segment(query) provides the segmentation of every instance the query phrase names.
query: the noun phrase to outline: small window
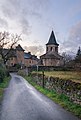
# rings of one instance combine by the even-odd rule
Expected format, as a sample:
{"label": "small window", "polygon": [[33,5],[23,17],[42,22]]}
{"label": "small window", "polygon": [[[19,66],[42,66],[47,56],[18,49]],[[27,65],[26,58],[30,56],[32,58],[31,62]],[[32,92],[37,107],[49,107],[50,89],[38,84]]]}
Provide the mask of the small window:
{"label": "small window", "polygon": [[13,60],[13,57],[11,57],[11,60]]}
{"label": "small window", "polygon": [[51,46],[50,50],[52,51],[53,48]]}
{"label": "small window", "polygon": [[58,47],[55,47],[55,51],[58,52]]}
{"label": "small window", "polygon": [[13,63],[11,63],[11,66],[13,66]]}

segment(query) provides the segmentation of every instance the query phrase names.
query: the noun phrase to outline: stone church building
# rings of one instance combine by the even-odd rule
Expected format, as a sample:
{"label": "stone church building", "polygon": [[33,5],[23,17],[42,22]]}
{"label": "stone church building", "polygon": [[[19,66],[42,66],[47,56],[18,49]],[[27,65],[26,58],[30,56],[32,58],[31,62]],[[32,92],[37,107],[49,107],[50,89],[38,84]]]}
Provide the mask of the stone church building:
{"label": "stone church building", "polygon": [[62,66],[63,64],[63,57],[58,54],[58,50],[59,44],[57,42],[53,31],[52,30],[48,43],[46,45],[46,53],[41,56],[40,57],[40,58],[42,62],[43,66]]}

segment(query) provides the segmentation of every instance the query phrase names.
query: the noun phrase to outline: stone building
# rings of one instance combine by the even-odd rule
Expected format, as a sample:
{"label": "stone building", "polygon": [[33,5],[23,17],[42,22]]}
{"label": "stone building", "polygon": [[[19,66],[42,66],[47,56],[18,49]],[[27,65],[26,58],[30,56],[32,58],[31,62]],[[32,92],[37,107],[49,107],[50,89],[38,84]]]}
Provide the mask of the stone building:
{"label": "stone building", "polygon": [[29,53],[24,53],[24,58],[25,62],[24,60],[25,66],[34,66],[38,64],[38,60],[37,56],[31,54],[31,52],[27,52]]}
{"label": "stone building", "polygon": [[62,66],[63,64],[63,57],[58,54],[58,48],[59,44],[57,42],[53,31],[52,30],[48,43],[46,45],[46,53],[41,56],[40,57],[40,58],[42,62],[43,66]]}
{"label": "stone building", "polygon": [[[18,64],[22,66],[29,66],[36,65],[38,61],[38,60],[37,56],[33,55],[32,56],[30,52],[26,53],[28,52],[24,52],[25,50],[21,47],[20,43],[16,48],[12,50],[10,54],[11,54],[11,56],[9,60],[7,61],[6,65],[9,66],[16,66],[14,65]],[[5,49],[5,53],[7,50],[9,49]]]}
{"label": "stone building", "polygon": [[[12,52],[8,54],[12,54],[9,56],[11,56],[9,60],[7,61],[6,65],[9,66],[13,66],[17,64],[24,65],[24,50],[21,46],[20,43],[16,48],[11,51]],[[7,50],[6,49],[6,51],[7,51]]]}

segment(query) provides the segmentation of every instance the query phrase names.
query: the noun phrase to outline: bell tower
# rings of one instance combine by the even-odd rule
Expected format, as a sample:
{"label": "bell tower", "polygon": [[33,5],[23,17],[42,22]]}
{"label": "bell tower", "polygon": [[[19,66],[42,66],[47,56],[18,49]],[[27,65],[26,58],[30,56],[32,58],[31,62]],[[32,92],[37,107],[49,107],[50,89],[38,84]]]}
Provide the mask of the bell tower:
{"label": "bell tower", "polygon": [[48,43],[46,45],[46,53],[53,52],[54,52],[58,54],[58,47],[59,45],[56,41],[56,39],[53,31],[52,30]]}

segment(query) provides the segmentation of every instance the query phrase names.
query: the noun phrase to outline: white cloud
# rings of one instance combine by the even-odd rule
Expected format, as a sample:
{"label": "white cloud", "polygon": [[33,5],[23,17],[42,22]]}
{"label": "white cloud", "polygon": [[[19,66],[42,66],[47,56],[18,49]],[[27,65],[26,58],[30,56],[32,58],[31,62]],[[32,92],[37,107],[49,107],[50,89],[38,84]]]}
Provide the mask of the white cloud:
{"label": "white cloud", "polygon": [[38,56],[42,55],[44,51],[43,46],[39,46],[41,45],[37,46],[27,46],[29,47],[25,46],[24,49],[27,51],[29,51],[33,54]]}
{"label": "white cloud", "polygon": [[0,27],[3,27],[8,28],[8,22],[4,19],[0,17]]}
{"label": "white cloud", "polygon": [[69,36],[67,40],[65,40],[61,46],[62,50],[66,50],[64,51],[69,52],[76,53],[79,46],[81,46],[81,21],[80,21],[72,27],[69,32]]}
{"label": "white cloud", "polygon": [[3,28],[8,31],[17,32],[18,34],[23,33],[21,34],[26,34],[26,36],[29,32],[30,25],[28,21],[27,15],[24,13],[23,12],[23,7],[21,3],[24,1],[20,0],[15,0],[17,1],[13,0],[3,0],[3,2],[1,2],[1,9],[0,10],[2,14],[0,14],[0,18],[4,18],[2,19],[0,19],[0,21],[4,23],[3,26],[2,25],[0,29],[4,29]]}

